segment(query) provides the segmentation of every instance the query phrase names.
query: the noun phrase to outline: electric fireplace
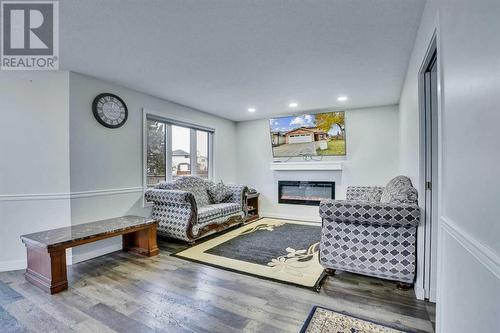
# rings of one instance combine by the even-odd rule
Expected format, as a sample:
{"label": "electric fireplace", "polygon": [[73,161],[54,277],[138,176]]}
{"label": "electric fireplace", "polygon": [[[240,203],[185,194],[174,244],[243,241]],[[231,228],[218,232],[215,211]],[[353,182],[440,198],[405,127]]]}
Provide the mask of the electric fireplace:
{"label": "electric fireplace", "polygon": [[278,181],[278,202],[284,204],[295,204],[304,205],[319,206],[320,201],[327,199],[335,199],[335,182],[319,181]]}

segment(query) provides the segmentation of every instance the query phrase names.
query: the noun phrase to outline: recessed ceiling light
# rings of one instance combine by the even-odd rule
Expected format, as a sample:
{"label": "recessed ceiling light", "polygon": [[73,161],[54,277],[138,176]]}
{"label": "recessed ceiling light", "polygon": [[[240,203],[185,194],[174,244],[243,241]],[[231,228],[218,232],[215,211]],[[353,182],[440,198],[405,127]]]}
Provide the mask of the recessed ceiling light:
{"label": "recessed ceiling light", "polygon": [[289,102],[289,107],[294,108],[298,106],[298,103],[294,102],[290,103]]}
{"label": "recessed ceiling light", "polygon": [[346,96],[341,96],[336,99],[339,101],[347,101],[348,97]]}
{"label": "recessed ceiling light", "polygon": [[248,112],[252,112],[252,113],[256,111],[256,108],[248,108]]}

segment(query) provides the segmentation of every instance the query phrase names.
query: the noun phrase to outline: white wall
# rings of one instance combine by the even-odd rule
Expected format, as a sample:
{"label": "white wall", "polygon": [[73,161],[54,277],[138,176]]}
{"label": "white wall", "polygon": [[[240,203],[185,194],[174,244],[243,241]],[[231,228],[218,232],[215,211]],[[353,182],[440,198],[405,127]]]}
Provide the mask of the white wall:
{"label": "white wall", "polygon": [[[234,183],[236,179],[235,132],[236,126],[234,122],[176,104],[114,84],[76,73],[70,73],[70,139],[72,208],[71,213],[72,223],[76,224],[128,214],[148,215],[151,211],[142,207],[143,172],[142,167],[142,124],[143,118],[142,109],[145,108],[166,117],[214,128],[215,179]],[[117,129],[107,129],[96,121],[90,108],[94,97],[103,92],[108,92],[120,96],[128,106],[129,116],[125,125]],[[121,245],[121,238],[116,238],[78,247],[73,250],[75,262],[100,254],[119,249]]]}
{"label": "white wall", "polygon": [[400,167],[403,173],[409,176],[415,186],[419,187],[419,112],[418,77],[420,69],[428,47],[432,37],[437,23],[436,4],[432,1],[427,1],[424,11],[408,67],[405,82],[401,94],[399,108],[399,129],[400,133],[399,138],[399,145]]}
{"label": "white wall", "polygon": [[500,76],[498,32],[500,28],[500,3],[494,0],[460,1],[444,1],[428,1],[421,22],[400,102],[401,124],[401,143],[400,150],[402,170],[417,179],[418,175],[418,71],[433,30],[438,27],[439,72],[441,85],[441,150],[442,158],[440,220],[439,257],[437,315],[437,327],[439,332],[497,332],[500,322],[500,226],[498,222],[500,190],[498,167],[500,160],[500,142],[498,138],[498,125],[500,121],[500,114],[497,110],[500,103]]}
{"label": "white wall", "polygon": [[[431,1],[426,3],[411,57],[409,63],[405,82],[401,94],[399,108],[399,117],[400,122],[399,127],[399,145],[400,167],[401,173],[410,177],[419,194],[419,203],[422,208],[425,203],[424,189],[421,185],[420,177],[424,177],[424,174],[420,175],[420,161],[419,157],[420,151],[419,130],[419,84],[418,77],[421,66],[434,32],[437,22],[436,7],[436,3]],[[424,287],[425,253],[425,228],[422,222],[418,228],[417,239],[417,263],[415,289],[418,299],[424,299],[425,295]],[[435,272],[432,270],[432,288],[435,288],[436,283],[435,278]],[[432,294],[435,295],[435,290],[432,290]]]}
{"label": "white wall", "polygon": [[0,271],[25,268],[26,264],[26,250],[19,237],[23,234],[70,225],[70,206],[69,193],[70,189],[69,160],[69,116],[68,112],[69,98],[69,77],[67,72],[15,72],[1,71],[0,76],[0,139],[1,145],[0,158]]}
{"label": "white wall", "polygon": [[[55,72],[18,72],[0,72],[0,139],[2,143],[0,154],[0,271],[26,268],[26,251],[18,236],[24,234],[129,214],[150,215],[150,208],[142,208],[143,173],[142,168],[142,109],[146,108],[169,118],[181,120],[214,128],[215,179],[234,183],[236,179],[235,132],[236,126],[234,122],[129,89],[83,75],[61,71]],[[94,97],[103,92],[115,93],[126,102],[129,112],[128,121],[123,127],[113,130],[101,126],[93,117],[91,106]],[[74,248],[67,263],[76,262],[122,248],[120,237]]]}
{"label": "white wall", "polygon": [[343,171],[271,171],[269,165],[273,160],[272,155],[268,119],[242,122],[237,123],[237,148],[238,182],[251,186],[261,193],[260,200],[260,208],[262,215],[319,221],[318,207],[310,206],[277,204],[277,180],[336,181],[336,198],[345,198],[346,187],[350,185],[385,185],[390,179],[398,174],[398,105],[387,106],[352,110],[346,111],[347,156],[343,162]]}

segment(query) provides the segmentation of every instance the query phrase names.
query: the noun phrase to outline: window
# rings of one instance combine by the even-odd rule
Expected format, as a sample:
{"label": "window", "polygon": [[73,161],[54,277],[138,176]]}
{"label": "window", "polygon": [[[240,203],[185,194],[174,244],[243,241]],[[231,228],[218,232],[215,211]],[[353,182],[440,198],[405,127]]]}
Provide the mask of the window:
{"label": "window", "polygon": [[147,120],[147,148],[146,155],[147,165],[146,169],[147,179],[146,186],[152,186],[161,181],[166,181],[166,124],[161,122],[151,120]]}
{"label": "window", "polygon": [[190,157],[191,145],[191,130],[190,128],[172,125],[171,127],[172,133],[172,158],[171,169],[172,179],[175,179],[181,176],[191,175],[191,161]]}
{"label": "window", "polygon": [[191,124],[166,119],[148,114],[145,117],[144,135],[145,141],[144,153],[145,169],[145,183],[146,187],[151,187],[162,181],[170,181],[182,176],[190,175],[194,175],[209,179],[212,178],[212,146],[214,130]]}
{"label": "window", "polygon": [[209,170],[209,132],[202,131],[197,129],[196,134],[197,147],[196,154],[196,165],[197,175],[204,178],[209,178],[208,168]]}

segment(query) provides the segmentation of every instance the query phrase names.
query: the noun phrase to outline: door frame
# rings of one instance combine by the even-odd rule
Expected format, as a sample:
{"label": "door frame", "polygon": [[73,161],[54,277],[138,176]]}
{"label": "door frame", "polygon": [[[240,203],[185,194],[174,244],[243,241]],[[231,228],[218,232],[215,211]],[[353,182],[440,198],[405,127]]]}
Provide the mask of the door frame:
{"label": "door frame", "polygon": [[[437,298],[437,274],[435,279],[431,273],[434,268],[439,275],[438,250],[438,244],[440,229],[440,218],[442,210],[442,100],[442,84],[440,48],[437,27],[433,33],[419,71],[418,86],[419,110],[419,186],[420,191],[419,204],[421,208],[421,223],[417,237],[421,240],[418,242],[417,255],[423,257],[423,261],[419,268],[424,271],[418,275],[416,288],[417,298],[421,299],[425,298],[432,302],[436,302]],[[435,227],[431,229],[426,217],[426,198],[425,194],[426,188],[426,139],[425,135],[426,126],[425,122],[426,118],[425,74],[435,52],[437,52],[436,64],[437,68],[437,118],[438,122],[437,129],[437,143],[435,147],[437,150],[437,183],[431,186],[437,188],[437,206],[432,208],[437,210],[436,215]],[[432,251],[435,251],[436,259],[436,267],[431,268],[431,259]],[[434,250],[431,246],[431,242],[430,237],[436,241]]]}

